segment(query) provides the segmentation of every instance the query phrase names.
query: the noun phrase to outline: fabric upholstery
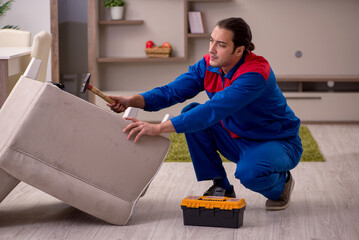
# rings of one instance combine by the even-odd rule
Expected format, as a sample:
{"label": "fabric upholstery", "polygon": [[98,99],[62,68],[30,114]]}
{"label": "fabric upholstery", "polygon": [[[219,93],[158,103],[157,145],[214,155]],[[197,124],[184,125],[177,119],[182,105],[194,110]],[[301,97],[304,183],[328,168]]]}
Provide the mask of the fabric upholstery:
{"label": "fabric upholstery", "polygon": [[[63,91],[51,84],[37,81],[22,77],[17,84],[4,104],[0,111],[0,168],[10,176],[3,174],[0,170],[0,180],[4,176],[14,185],[13,177],[25,182],[83,211],[113,224],[122,225],[126,223],[131,215],[134,206],[159,169],[169,149],[170,141],[166,138],[159,136],[153,137],[145,136],[136,144],[126,139],[128,135],[121,130],[129,123],[118,115],[104,110],[77,97]],[[2,187],[4,192],[9,191],[9,187]]]}
{"label": "fabric upholstery", "polygon": [[17,179],[8,174],[4,171],[1,168],[0,170],[0,203],[17,185],[21,182]]}

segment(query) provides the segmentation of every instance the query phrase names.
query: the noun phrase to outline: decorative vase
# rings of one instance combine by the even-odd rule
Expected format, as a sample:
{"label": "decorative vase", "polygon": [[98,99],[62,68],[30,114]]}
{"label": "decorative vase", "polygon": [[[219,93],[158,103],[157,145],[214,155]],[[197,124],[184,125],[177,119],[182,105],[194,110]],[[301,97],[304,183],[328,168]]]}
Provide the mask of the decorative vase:
{"label": "decorative vase", "polygon": [[122,20],[123,18],[124,7],[122,6],[118,6],[116,7],[111,7],[110,10],[111,19],[114,20]]}

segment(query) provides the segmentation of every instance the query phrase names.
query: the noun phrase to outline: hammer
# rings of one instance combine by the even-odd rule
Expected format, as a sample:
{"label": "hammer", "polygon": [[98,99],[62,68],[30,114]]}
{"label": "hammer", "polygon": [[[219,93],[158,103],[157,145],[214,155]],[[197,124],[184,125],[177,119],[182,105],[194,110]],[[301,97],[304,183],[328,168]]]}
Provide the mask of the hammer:
{"label": "hammer", "polygon": [[90,84],[89,83],[91,75],[90,73],[87,73],[83,82],[81,90],[81,93],[84,93],[86,90],[87,89],[89,90],[100,97],[106,101],[111,104],[114,103],[115,103],[115,101],[98,89]]}

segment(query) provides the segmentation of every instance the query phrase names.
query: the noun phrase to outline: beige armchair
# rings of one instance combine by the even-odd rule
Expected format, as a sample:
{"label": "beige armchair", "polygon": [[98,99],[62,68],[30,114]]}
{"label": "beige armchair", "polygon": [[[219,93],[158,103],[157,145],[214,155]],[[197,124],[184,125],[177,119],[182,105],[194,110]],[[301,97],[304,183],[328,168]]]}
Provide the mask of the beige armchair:
{"label": "beige armchair", "polygon": [[[44,83],[22,76],[0,110],[0,202],[21,180],[77,208],[112,224],[123,225],[127,223],[138,200],[143,195],[165,159],[170,145],[169,139],[161,136],[143,136],[137,144],[127,140],[127,134],[121,131],[129,123],[117,114],[110,112],[59,89],[51,83]],[[26,69],[25,73],[33,72]]]}

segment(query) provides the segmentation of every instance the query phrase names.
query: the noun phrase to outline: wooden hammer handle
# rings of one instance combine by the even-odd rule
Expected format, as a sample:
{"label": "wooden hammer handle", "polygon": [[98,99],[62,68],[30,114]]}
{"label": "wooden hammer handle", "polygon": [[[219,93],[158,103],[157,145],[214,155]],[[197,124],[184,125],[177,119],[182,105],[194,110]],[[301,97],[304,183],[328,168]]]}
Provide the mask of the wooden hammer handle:
{"label": "wooden hammer handle", "polygon": [[92,86],[92,87],[88,89],[93,92],[93,93],[97,95],[106,101],[111,104],[114,103],[115,103],[115,101],[98,89],[96,87]]}

